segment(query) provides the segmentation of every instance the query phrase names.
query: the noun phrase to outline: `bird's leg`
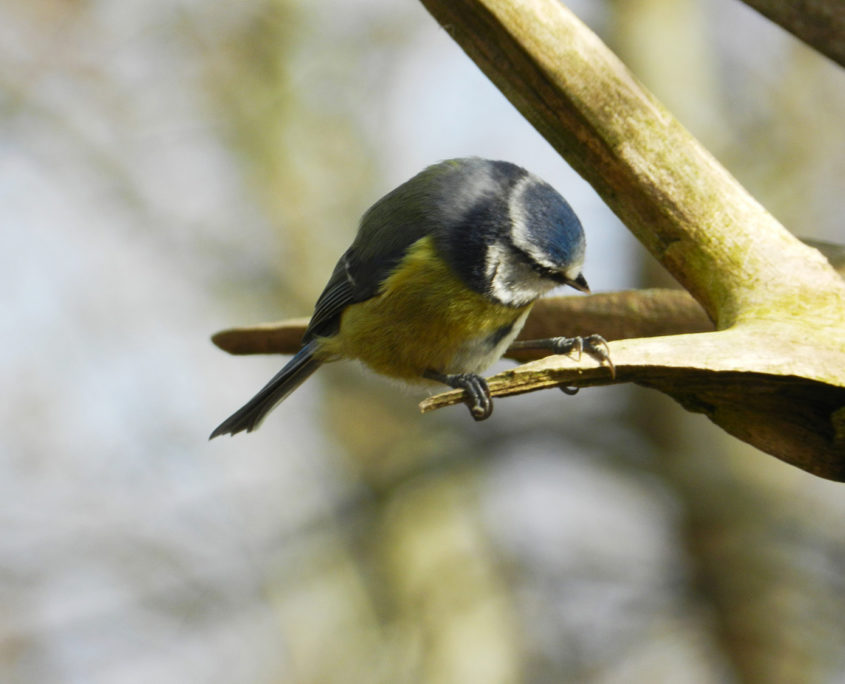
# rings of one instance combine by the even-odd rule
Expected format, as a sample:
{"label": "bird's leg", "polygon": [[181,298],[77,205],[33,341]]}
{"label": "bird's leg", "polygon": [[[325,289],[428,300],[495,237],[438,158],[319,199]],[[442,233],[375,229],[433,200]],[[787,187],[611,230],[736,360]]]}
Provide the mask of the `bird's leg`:
{"label": "bird's leg", "polygon": [[476,374],[470,373],[444,374],[431,370],[424,372],[424,377],[443,383],[455,389],[461,389],[465,390],[467,397],[465,401],[473,418],[477,421],[486,420],[492,413],[493,405],[488,386],[484,378]]}
{"label": "bird's leg", "polygon": [[555,354],[570,354],[573,350],[576,351],[576,358],[580,359],[582,352],[594,357],[603,365],[607,366],[615,379],[615,368],[610,357],[608,344],[602,336],[597,334],[587,336],[563,337],[557,337],[534,340],[519,340],[511,343],[509,350],[548,350]]}
{"label": "bird's leg", "polygon": [[[555,354],[569,354],[573,351],[577,351],[576,358],[580,359],[582,351],[595,358],[603,365],[607,366],[611,373],[611,377],[615,379],[615,367],[611,359],[607,342],[601,335],[593,334],[588,336],[562,337],[557,337],[535,340],[521,340],[513,342],[509,350],[548,350]],[[562,391],[568,394],[576,394],[579,389],[561,386]]]}

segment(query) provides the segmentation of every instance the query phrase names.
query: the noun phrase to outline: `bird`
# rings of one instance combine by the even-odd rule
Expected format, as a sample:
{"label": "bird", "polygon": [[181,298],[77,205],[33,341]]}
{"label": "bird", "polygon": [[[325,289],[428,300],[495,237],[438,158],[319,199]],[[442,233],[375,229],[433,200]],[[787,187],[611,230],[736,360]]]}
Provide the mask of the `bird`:
{"label": "bird", "polygon": [[[224,421],[208,437],[254,431],[270,411],[314,373],[322,364],[342,359],[357,359],[375,372],[410,383],[440,383],[465,391],[465,401],[473,418],[479,421],[491,416],[493,405],[487,383],[480,374],[503,355],[516,339],[536,299],[561,284],[589,294],[590,289],[582,272],[585,253],[585,235],[580,221],[566,200],[549,184],[516,164],[474,157],[447,159],[429,166],[382,197],[365,212],[350,248],[341,256],[316,304],[297,353],[254,397]],[[614,371],[606,341],[597,335],[518,342],[520,348],[544,349],[557,353],[587,350]]]}

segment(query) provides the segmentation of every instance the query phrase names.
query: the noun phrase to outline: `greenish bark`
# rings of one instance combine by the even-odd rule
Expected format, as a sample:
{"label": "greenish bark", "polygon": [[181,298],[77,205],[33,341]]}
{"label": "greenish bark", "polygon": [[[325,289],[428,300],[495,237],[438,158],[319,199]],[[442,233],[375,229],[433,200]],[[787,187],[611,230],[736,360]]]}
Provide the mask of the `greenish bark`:
{"label": "greenish bark", "polygon": [[820,52],[845,67],[845,4],[840,0],[742,0],[747,4]]}
{"label": "greenish bark", "polygon": [[[845,479],[845,286],[821,254],[793,237],[686,131],[588,28],[557,0],[421,0],[425,6],[501,91],[591,185],[644,245],[702,306],[716,325],[716,331],[666,337],[623,340],[610,344],[618,381],[633,381],[664,391],[690,410],[703,412],[730,433],[808,471],[832,479]],[[593,361],[550,357],[496,376],[490,383],[493,394],[513,394],[561,384],[611,383],[611,377]],[[424,402],[424,410],[461,400],[455,391]]]}

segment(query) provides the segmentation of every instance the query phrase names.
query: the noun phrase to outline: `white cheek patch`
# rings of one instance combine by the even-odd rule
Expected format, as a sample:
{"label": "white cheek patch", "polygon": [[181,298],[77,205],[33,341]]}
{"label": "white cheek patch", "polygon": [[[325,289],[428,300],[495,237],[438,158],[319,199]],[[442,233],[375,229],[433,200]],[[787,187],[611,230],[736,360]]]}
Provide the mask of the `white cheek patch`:
{"label": "white cheek patch", "polygon": [[510,249],[500,243],[494,243],[488,247],[485,260],[485,271],[492,296],[501,303],[510,306],[523,306],[533,301],[557,285],[552,281],[543,278],[533,270],[530,266],[514,255]]}

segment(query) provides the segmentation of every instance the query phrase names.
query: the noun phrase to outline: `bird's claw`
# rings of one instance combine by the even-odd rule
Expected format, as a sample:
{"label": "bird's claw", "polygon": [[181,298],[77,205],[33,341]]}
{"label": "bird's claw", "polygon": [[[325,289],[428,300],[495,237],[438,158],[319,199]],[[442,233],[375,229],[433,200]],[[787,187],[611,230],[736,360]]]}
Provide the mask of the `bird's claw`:
{"label": "bird's claw", "polygon": [[425,377],[444,383],[455,389],[463,389],[467,395],[465,401],[474,420],[483,421],[491,416],[493,409],[493,401],[486,380],[479,375],[471,373],[441,374],[430,370]]}
{"label": "bird's claw", "polygon": [[[555,354],[569,355],[574,351],[578,360],[584,352],[598,360],[600,364],[608,367],[612,379],[615,379],[615,367],[610,357],[609,346],[607,342],[601,335],[592,334],[587,336],[558,337],[535,340],[525,340],[513,342],[510,349],[529,350],[548,350]],[[578,394],[578,387],[561,386],[561,390],[568,395]]]}
{"label": "bird's claw", "polygon": [[612,378],[615,379],[615,367],[610,357],[609,346],[607,342],[601,335],[593,334],[584,337],[578,336],[569,338],[565,337],[550,338],[548,348],[555,353],[568,355],[574,351],[576,352],[576,359],[580,360],[582,353],[586,353],[599,361],[599,363],[608,367]]}
{"label": "bird's claw", "polygon": [[467,394],[466,403],[474,420],[479,421],[486,420],[492,413],[493,405],[488,386],[484,378],[475,374],[457,374],[455,387],[464,389]]}

